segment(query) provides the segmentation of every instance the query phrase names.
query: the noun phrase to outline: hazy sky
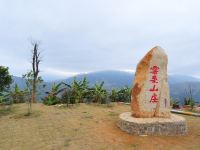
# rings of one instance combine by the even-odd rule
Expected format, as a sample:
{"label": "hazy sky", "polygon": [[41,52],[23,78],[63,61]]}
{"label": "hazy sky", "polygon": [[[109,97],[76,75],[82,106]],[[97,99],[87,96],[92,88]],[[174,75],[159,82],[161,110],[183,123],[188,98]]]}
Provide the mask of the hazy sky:
{"label": "hazy sky", "polygon": [[42,75],[47,79],[57,79],[66,77],[81,72],[86,72],[104,70],[135,70],[137,63],[145,54],[148,50],[157,45],[161,46],[167,52],[169,59],[169,73],[178,74],[186,74],[200,77],[200,8],[200,0],[0,0],[0,65],[8,66],[12,74],[20,76],[28,71],[30,67],[31,49],[32,48],[30,43],[31,39],[41,41],[40,48],[42,50],[43,60],[41,67]]}

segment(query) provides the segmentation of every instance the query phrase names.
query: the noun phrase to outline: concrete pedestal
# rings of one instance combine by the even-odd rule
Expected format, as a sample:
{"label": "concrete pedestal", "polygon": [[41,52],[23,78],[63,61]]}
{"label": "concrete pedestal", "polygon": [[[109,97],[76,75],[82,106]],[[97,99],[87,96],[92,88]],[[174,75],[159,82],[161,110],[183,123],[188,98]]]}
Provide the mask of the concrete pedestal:
{"label": "concrete pedestal", "polygon": [[126,112],[121,114],[120,113],[118,124],[117,124],[120,129],[128,133],[136,135],[165,135],[170,136],[181,135],[185,135],[187,132],[187,126],[186,122],[184,118],[180,116],[172,114],[170,118],[136,118],[131,115],[131,112]]}

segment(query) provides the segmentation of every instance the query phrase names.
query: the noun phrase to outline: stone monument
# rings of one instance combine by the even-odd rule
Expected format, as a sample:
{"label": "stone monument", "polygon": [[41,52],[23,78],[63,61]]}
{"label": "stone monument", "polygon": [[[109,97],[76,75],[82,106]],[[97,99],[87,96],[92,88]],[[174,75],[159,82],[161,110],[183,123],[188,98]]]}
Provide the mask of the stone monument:
{"label": "stone monument", "polygon": [[167,73],[167,69],[168,59],[166,54],[162,48],[157,46],[150,50],[139,63],[136,70],[132,92],[131,97],[131,104],[132,112],[126,112],[121,114],[119,119],[118,125],[121,129],[129,133],[139,135],[143,134],[148,135],[182,135],[187,133],[187,125],[184,118],[180,116],[176,115],[170,113],[170,100],[169,89],[167,79],[168,78]]}

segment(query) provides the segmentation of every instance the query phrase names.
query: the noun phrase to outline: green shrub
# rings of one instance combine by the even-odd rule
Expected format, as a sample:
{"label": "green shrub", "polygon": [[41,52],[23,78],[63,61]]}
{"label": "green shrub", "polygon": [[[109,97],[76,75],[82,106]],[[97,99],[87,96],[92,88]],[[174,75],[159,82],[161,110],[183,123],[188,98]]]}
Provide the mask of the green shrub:
{"label": "green shrub", "polygon": [[44,104],[47,105],[54,105],[58,103],[59,102],[57,98],[53,96],[49,96],[45,97],[45,99],[43,101]]}
{"label": "green shrub", "polygon": [[10,97],[13,103],[24,103],[25,101],[26,96],[26,92],[22,90],[21,91],[17,84],[16,83],[14,90],[10,91]]}
{"label": "green shrub", "polygon": [[58,96],[59,94],[66,90],[66,87],[62,87],[62,86],[66,86],[68,85],[63,82],[62,82],[58,84],[54,83],[52,86],[52,87],[51,91],[46,92],[46,94],[49,94],[43,99],[43,103],[46,105],[54,105],[60,103],[60,98]]}
{"label": "green shrub", "polygon": [[11,97],[10,99],[10,94],[6,92],[2,92],[4,93],[0,93],[0,103],[3,104],[8,105],[12,104]]}
{"label": "green shrub", "polygon": [[128,87],[128,86],[124,86],[126,87],[119,89],[121,90],[117,90],[113,89],[110,95],[111,96],[109,96],[112,101],[129,102],[131,101],[131,88]]}
{"label": "green shrub", "polygon": [[171,105],[173,109],[179,109],[180,107],[179,103],[181,102],[177,99],[175,100],[174,101],[171,97],[170,105]]}

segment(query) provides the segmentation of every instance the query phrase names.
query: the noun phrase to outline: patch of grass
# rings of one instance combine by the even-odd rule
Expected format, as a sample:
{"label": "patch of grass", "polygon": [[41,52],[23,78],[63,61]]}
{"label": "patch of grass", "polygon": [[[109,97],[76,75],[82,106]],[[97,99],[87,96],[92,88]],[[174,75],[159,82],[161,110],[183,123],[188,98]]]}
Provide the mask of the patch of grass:
{"label": "patch of grass", "polygon": [[11,105],[1,105],[0,108],[0,117],[3,116],[5,116],[15,112],[15,107]]}
{"label": "patch of grass", "polygon": [[106,104],[108,108],[109,106],[110,108],[115,106],[114,105],[113,103],[110,103]]}
{"label": "patch of grass", "polygon": [[67,104],[69,105],[65,104],[58,104],[53,107],[55,107],[59,109],[73,109],[78,107],[80,105],[76,104],[78,105],[74,104]]}
{"label": "patch of grass", "polygon": [[109,104],[101,104],[99,105],[105,108],[111,108],[115,106],[111,103],[107,103]]}
{"label": "patch of grass", "polygon": [[69,139],[66,139],[64,142],[64,147],[69,147],[70,146],[70,142],[73,140]]}
{"label": "patch of grass", "polygon": [[112,111],[109,111],[109,114],[107,115],[112,116],[118,116],[120,114]]}
{"label": "patch of grass", "polygon": [[131,144],[130,146],[135,150],[139,150],[140,148],[139,149],[139,144]]}
{"label": "patch of grass", "polygon": [[12,118],[17,119],[21,119],[32,118],[39,117],[41,115],[41,111],[35,110],[31,113],[27,113],[29,112],[17,114],[11,117]]}
{"label": "patch of grass", "polygon": [[80,131],[79,130],[79,128],[72,129],[76,132]]}
{"label": "patch of grass", "polygon": [[112,103],[104,104],[96,103],[92,103],[87,105],[97,106],[96,107],[109,108],[113,108],[114,106],[114,104]]}
{"label": "patch of grass", "polygon": [[93,119],[93,116],[91,115],[85,115],[87,116],[83,116],[83,118],[89,119]]}

